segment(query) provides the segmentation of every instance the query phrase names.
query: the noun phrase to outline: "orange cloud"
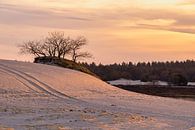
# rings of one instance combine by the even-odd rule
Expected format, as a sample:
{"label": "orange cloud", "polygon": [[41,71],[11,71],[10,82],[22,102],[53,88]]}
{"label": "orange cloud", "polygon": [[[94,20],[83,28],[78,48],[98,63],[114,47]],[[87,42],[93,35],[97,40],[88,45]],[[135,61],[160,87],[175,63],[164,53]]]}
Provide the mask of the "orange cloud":
{"label": "orange cloud", "polygon": [[[194,35],[195,31],[195,26],[194,9],[182,3],[185,1],[181,0],[138,0],[132,1],[126,0],[122,0],[119,2],[111,0],[79,0],[75,1],[69,0],[58,0],[60,1],[48,0],[1,0],[0,5],[0,34],[0,43],[3,47],[0,48],[0,58],[6,57],[3,50],[9,50],[10,48],[11,53],[9,57],[15,57],[17,50],[15,43],[21,42],[24,40],[41,38],[39,37],[46,35],[48,31],[54,31],[58,30],[65,31],[69,35],[84,35],[88,38],[90,42],[87,49],[93,52],[97,62],[103,61],[102,62],[107,63],[116,61],[129,60],[137,61],[140,60],[164,60],[171,58],[175,59],[194,58],[195,47],[193,46],[195,41]],[[192,4],[193,1],[188,1]]]}

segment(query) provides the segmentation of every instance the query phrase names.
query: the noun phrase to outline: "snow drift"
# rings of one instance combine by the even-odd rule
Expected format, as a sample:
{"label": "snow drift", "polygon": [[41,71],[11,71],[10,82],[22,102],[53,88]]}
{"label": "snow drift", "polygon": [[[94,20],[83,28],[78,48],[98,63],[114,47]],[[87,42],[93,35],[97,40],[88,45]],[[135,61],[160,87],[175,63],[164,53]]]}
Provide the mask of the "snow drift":
{"label": "snow drift", "polygon": [[125,91],[114,87],[94,77],[84,73],[73,70],[53,66],[38,64],[14,61],[0,60],[0,129],[12,128],[17,130],[30,129],[34,130],[39,129],[44,130],[85,129],[133,129],[131,130],[160,129],[173,130],[182,129],[187,130],[193,128],[195,123],[195,102],[191,101],[180,100],[150,96]]}
{"label": "snow drift", "polygon": [[62,96],[66,97],[67,93],[70,96],[78,96],[86,93],[86,91],[90,92],[95,91],[99,93],[104,93],[102,92],[112,90],[114,89],[101,80],[87,74],[77,71],[69,69],[61,68],[61,67],[38,64],[21,62],[13,61],[6,61],[1,60],[0,63],[0,70],[1,80],[0,78],[4,90],[33,92],[32,91],[36,92],[40,92],[53,95],[56,96]]}

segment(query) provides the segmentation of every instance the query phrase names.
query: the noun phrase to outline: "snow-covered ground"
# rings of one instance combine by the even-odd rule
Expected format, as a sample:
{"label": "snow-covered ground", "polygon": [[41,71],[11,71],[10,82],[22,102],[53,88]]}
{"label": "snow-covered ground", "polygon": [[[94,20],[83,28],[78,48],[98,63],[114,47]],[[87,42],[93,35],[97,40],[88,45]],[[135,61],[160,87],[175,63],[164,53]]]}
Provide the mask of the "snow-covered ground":
{"label": "snow-covered ground", "polygon": [[0,60],[0,130],[8,128],[16,130],[64,130],[75,129],[73,130],[88,129],[97,130],[101,129],[106,130],[117,130],[121,129],[132,130],[189,130],[195,128],[195,102],[178,99],[171,99],[167,98],[143,95],[141,94],[130,92],[116,88],[92,76],[76,71],[53,66],[37,64],[12,61]]}
{"label": "snow-covered ground", "polygon": [[[122,85],[126,86],[131,85],[153,85],[164,86],[168,86],[169,84],[168,83],[164,81],[160,81],[148,82],[143,82],[140,80],[135,80],[123,79],[124,78],[116,80],[111,81],[107,81],[109,84],[114,85]],[[188,84],[186,85],[191,86],[195,86],[195,82],[188,82]]]}
{"label": "snow-covered ground", "polygon": [[121,79],[117,79],[119,80],[107,81],[107,82],[112,85],[157,85],[164,86],[168,86],[168,83],[163,81],[159,81],[149,82],[143,82],[140,80],[135,80]]}
{"label": "snow-covered ground", "polygon": [[195,82],[188,82],[188,86],[195,86]]}

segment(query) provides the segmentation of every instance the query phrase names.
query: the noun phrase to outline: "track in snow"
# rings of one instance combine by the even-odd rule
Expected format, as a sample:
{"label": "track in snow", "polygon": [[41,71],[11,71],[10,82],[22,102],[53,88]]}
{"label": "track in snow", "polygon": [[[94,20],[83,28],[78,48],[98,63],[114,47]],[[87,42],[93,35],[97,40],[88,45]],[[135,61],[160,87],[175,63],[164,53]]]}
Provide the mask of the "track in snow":
{"label": "track in snow", "polygon": [[[9,75],[10,75],[14,76],[19,77],[23,80],[26,81],[24,82],[17,78],[16,79],[27,87],[34,91],[35,92],[39,93],[41,92],[37,92],[40,91],[50,95],[60,98],[67,98],[77,100],[79,100],[75,98],[67,95],[56,90],[52,88],[52,87],[45,83],[30,75],[26,73],[12,68],[2,64],[0,64],[0,71],[1,71]],[[32,86],[30,86],[25,83],[26,82],[30,84]]]}

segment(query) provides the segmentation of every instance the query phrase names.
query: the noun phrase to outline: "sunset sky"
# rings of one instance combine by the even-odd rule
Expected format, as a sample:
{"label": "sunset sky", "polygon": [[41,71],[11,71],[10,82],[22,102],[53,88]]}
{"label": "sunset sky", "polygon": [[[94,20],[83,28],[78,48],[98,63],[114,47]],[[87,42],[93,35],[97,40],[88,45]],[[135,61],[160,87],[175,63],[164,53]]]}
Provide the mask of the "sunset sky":
{"label": "sunset sky", "polygon": [[48,34],[48,32],[55,31],[63,31],[72,37],[81,35],[87,37],[89,42],[86,50],[90,52],[94,55],[94,59],[88,60],[89,62],[94,61],[98,63],[100,62],[106,64],[125,61],[126,62],[130,61],[134,62],[143,61],[157,61],[178,60],[195,59],[195,0],[0,0],[0,59],[8,59],[28,61],[32,61],[34,59],[30,56],[22,56],[18,54],[17,44],[27,40],[39,39]]}

